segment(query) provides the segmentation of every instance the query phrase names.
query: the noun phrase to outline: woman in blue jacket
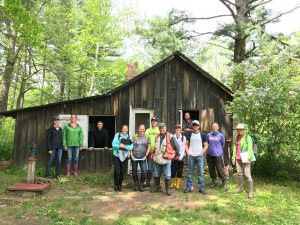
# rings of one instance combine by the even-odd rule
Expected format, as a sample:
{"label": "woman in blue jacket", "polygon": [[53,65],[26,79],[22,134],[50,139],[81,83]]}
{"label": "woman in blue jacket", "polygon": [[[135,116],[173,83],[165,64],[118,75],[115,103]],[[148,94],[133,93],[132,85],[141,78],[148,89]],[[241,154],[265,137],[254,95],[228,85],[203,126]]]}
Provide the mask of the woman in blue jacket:
{"label": "woman in blue jacket", "polygon": [[127,125],[123,125],[121,130],[122,131],[115,134],[112,144],[113,150],[114,173],[114,190],[117,191],[122,191],[122,184],[126,171],[127,171],[128,159],[130,155],[130,152],[133,148],[133,144],[128,133],[128,127]]}

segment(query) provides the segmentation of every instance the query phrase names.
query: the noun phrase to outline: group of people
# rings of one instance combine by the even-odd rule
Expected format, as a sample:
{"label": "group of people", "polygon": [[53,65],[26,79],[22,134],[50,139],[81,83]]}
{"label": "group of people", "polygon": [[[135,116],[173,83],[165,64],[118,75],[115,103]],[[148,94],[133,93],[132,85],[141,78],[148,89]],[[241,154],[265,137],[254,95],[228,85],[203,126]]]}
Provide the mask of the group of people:
{"label": "group of people", "polygon": [[[219,132],[219,126],[217,122],[213,123],[211,132],[206,134],[200,130],[200,124],[198,120],[191,120],[188,111],[184,116],[183,125],[177,124],[174,128],[176,133],[172,134],[167,131],[167,127],[165,123],[159,123],[155,117],[151,118],[151,127],[146,130],[145,125],[141,123],[138,127],[137,133],[132,137],[128,134],[129,129],[127,125],[123,125],[120,132],[116,133],[112,141],[113,153],[114,177],[114,191],[122,191],[122,183],[127,172],[128,160],[131,160],[132,170],[132,176],[134,183],[134,191],[139,191],[143,192],[145,188],[150,187],[152,176],[154,176],[154,180],[151,192],[157,192],[161,189],[160,181],[162,176],[164,177],[166,194],[171,197],[171,188],[180,189],[185,158],[187,158],[188,164],[188,175],[186,184],[184,190],[185,194],[193,191],[193,182],[195,165],[197,167],[198,189],[201,194],[207,194],[205,187],[203,173],[205,156],[208,165],[211,182],[210,188],[215,188],[217,185],[217,173],[221,180],[223,188],[227,191],[227,186],[226,182],[227,178],[223,158],[223,150],[226,142],[223,134]],[[83,137],[82,129],[76,122],[76,116],[72,114],[70,124],[66,125],[63,130],[58,127],[59,120],[54,119],[53,126],[48,131],[48,144],[50,156],[46,166],[46,176],[49,175],[49,169],[55,154],[57,158],[57,164],[61,163],[61,154],[62,148],[68,151],[67,168],[67,176],[70,176],[70,164],[72,159],[74,167],[74,175],[78,177],[78,155],[79,151],[82,147]],[[254,156],[252,146],[252,140],[250,136],[245,133],[245,128],[243,124],[238,124],[237,129],[238,133],[232,143],[232,164],[236,165],[238,176],[238,193],[243,192],[243,176],[246,176],[248,183],[248,197],[253,198],[253,181],[251,175],[251,162]],[[105,135],[103,130],[103,124],[100,120],[98,123],[98,132],[102,132],[101,138]],[[60,166],[56,166],[56,173],[58,179],[60,175]],[[60,133],[62,138],[61,142],[55,141]],[[107,147],[106,137],[101,142]],[[94,139],[93,143],[97,143],[97,133]],[[138,166],[141,170],[140,176],[138,176]],[[246,160],[243,158],[246,152]]]}

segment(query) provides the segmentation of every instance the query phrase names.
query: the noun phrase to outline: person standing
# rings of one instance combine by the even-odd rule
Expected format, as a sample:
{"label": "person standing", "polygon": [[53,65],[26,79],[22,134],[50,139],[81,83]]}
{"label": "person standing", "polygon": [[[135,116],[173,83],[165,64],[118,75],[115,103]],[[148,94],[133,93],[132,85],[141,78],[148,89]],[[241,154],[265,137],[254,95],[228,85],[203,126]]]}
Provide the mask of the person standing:
{"label": "person standing", "polygon": [[62,128],[59,127],[59,117],[54,115],[53,119],[53,123],[51,127],[47,130],[47,144],[49,156],[49,158],[46,164],[46,168],[45,173],[47,178],[51,178],[51,165],[54,158],[55,156],[56,158],[56,179],[60,180],[61,168],[61,161],[63,145],[63,135]]}
{"label": "person standing", "polygon": [[223,134],[219,132],[219,127],[218,123],[214,122],[212,126],[212,132],[207,134],[208,145],[208,149],[206,153],[206,158],[212,183],[211,184],[211,188],[215,188],[216,186],[216,181],[217,177],[216,170],[218,174],[222,181],[223,186],[224,190],[227,190],[226,177],[225,169],[223,159],[223,149],[225,145],[225,139]]}
{"label": "person standing", "polygon": [[89,146],[89,150],[91,150],[94,148],[108,148],[109,144],[109,136],[107,130],[104,128],[103,123],[102,121],[98,121],[97,124],[97,130],[93,132],[92,132],[91,136],[89,140],[90,140]]}
{"label": "person standing", "polygon": [[199,192],[202,194],[206,194],[203,174],[204,166],[204,155],[208,147],[208,144],[206,136],[204,133],[200,132],[200,124],[198,120],[194,120],[192,123],[193,131],[191,134],[187,136],[186,146],[188,158],[188,178],[184,193],[188,193],[192,190],[193,182],[194,169],[195,163],[197,166],[198,180],[198,184]]}
{"label": "person standing", "polygon": [[193,130],[192,126],[192,122],[193,122],[191,118],[189,117],[191,117],[189,112],[185,112],[184,115],[184,119],[182,125],[182,133],[186,136],[191,134]]}
{"label": "person standing", "polygon": [[[141,124],[138,129],[138,133],[134,135],[133,142],[133,146],[134,146],[133,151],[131,151],[132,174],[132,175],[134,182],[134,191],[139,191],[143,192],[144,190],[143,184],[144,184],[146,177],[147,170],[146,159],[150,151],[150,140],[145,133],[145,125]],[[140,179],[139,179],[137,171],[138,167],[139,164],[141,170],[141,174]]]}
{"label": "person standing", "polygon": [[[250,135],[245,134],[245,128],[244,124],[240,123],[241,124],[238,124],[236,128],[238,133],[236,138],[233,142],[233,151],[232,162],[234,166],[235,164],[237,169],[238,175],[238,188],[237,193],[241,193],[243,190],[243,179],[244,181],[243,174],[244,174],[247,179],[248,183],[248,195],[249,199],[254,197],[253,190],[253,180],[251,174],[251,162],[254,158],[254,155],[252,145],[252,139]],[[247,157],[243,159],[242,160],[242,155],[243,154]]]}
{"label": "person standing", "polygon": [[179,190],[182,177],[182,174],[184,165],[184,161],[186,150],[185,146],[186,144],[186,138],[181,132],[181,125],[179,124],[178,123],[175,127],[175,133],[173,136],[178,144],[180,148],[179,156],[172,160],[171,169],[171,181],[170,188],[172,188],[175,186],[177,190]]}
{"label": "person standing", "polygon": [[160,123],[159,127],[160,131],[160,132],[155,138],[155,149],[152,155],[154,163],[153,165],[154,167],[154,186],[151,192],[158,192],[159,190],[160,182],[160,178],[162,174],[165,178],[165,182],[166,194],[171,197],[170,185],[171,171],[171,161],[172,159],[167,156],[166,157],[166,153],[170,153],[174,155],[174,157],[178,156],[179,150],[180,148],[176,141],[174,137],[171,137],[171,135],[167,130],[166,126],[164,123]]}
{"label": "person standing", "polygon": [[151,127],[146,130],[146,136],[149,137],[150,141],[150,152],[147,157],[147,171],[146,182],[144,186],[145,187],[150,187],[151,180],[153,171],[153,161],[151,158],[151,154],[153,153],[155,146],[155,138],[158,133],[159,135],[159,129],[157,125],[158,124],[157,121],[156,117],[152,117],[151,120]]}
{"label": "person standing", "polygon": [[78,176],[78,171],[79,151],[81,151],[82,150],[84,137],[83,131],[81,127],[77,122],[77,116],[75,115],[71,115],[70,122],[69,124],[64,126],[63,135],[63,145],[68,154],[66,162],[66,166],[67,176],[70,176],[70,172],[71,160],[73,164],[74,174],[76,176]]}
{"label": "person standing", "polygon": [[123,125],[121,129],[121,132],[116,133],[113,140],[112,144],[113,150],[114,175],[114,190],[117,191],[122,191],[122,183],[127,170],[128,160],[129,155],[130,157],[130,152],[133,148],[133,144],[128,133],[128,129],[129,130],[127,125]]}

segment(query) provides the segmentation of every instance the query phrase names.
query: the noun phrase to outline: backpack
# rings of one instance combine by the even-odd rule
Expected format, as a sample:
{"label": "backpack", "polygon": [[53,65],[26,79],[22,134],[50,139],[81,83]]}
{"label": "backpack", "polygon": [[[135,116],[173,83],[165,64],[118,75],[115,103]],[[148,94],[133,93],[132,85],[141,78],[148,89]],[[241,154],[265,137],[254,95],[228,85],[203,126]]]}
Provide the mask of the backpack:
{"label": "backpack", "polygon": [[[171,137],[170,133],[167,132],[166,135],[166,150],[164,154],[163,153],[163,158],[169,160],[173,160],[175,158],[176,154],[176,153],[171,144]],[[159,134],[157,134],[155,138],[155,143],[159,137]],[[155,149],[152,154],[152,160],[153,160],[155,153]]]}

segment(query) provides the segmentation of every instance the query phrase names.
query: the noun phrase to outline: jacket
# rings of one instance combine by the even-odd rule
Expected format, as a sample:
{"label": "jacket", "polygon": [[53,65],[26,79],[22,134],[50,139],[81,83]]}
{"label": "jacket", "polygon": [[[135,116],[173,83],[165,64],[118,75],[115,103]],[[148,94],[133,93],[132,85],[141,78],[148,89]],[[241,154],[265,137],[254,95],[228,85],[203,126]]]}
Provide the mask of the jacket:
{"label": "jacket", "polygon": [[66,147],[83,147],[83,142],[84,138],[83,131],[80,125],[78,123],[76,127],[77,128],[73,128],[70,123],[69,125],[64,126],[63,135],[63,146]]}
{"label": "jacket", "polygon": [[[241,150],[239,151],[248,151],[248,160],[250,161],[252,160],[254,156],[252,144],[252,139],[250,135],[244,134],[241,140]],[[233,146],[233,151],[232,160],[235,160],[236,158],[236,153],[237,137],[234,141]],[[247,141],[246,139],[247,136]]]}
{"label": "jacket", "polygon": [[63,133],[62,128],[59,127],[58,130],[53,126],[47,130],[47,147],[48,151],[53,149],[56,148],[63,148]]}

